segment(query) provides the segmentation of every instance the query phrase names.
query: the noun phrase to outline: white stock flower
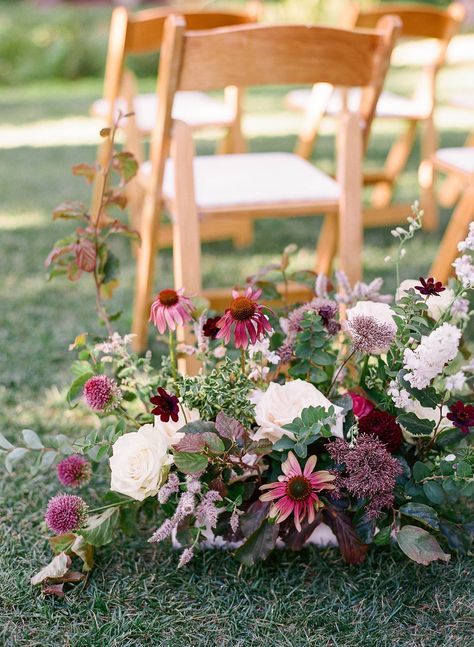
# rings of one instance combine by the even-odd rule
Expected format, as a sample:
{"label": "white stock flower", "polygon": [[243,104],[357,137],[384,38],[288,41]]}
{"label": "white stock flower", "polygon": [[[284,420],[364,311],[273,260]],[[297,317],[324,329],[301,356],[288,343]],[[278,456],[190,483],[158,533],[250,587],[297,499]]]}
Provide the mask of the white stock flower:
{"label": "white stock flower", "polygon": [[168,447],[175,445],[184,437],[185,433],[178,431],[188,423],[196,421],[200,419],[199,411],[196,409],[190,410],[184,405],[180,404],[179,411],[179,417],[177,422],[172,421],[171,419],[167,422],[162,421],[159,416],[155,416],[154,422],[154,426],[157,432],[164,437],[167,443]]}
{"label": "white stock flower", "polygon": [[469,226],[469,230],[466,239],[458,244],[458,250],[461,252],[470,251],[474,251],[474,221],[472,221]]}
{"label": "white stock flower", "polygon": [[446,378],[446,389],[450,391],[461,391],[465,384],[467,379],[465,375],[462,370]]}
{"label": "white stock flower", "polygon": [[423,336],[418,347],[414,350],[407,348],[404,352],[404,367],[407,371],[405,378],[414,388],[422,389],[429,385],[432,380],[441,373],[445,365],[456,357],[461,336],[461,330],[449,323],[445,323],[433,331],[427,336]]}
{"label": "white stock flower", "polygon": [[[447,287],[438,295],[432,295],[427,297],[425,302],[428,307],[428,315],[437,322],[440,319],[450,307],[454,301],[455,295],[454,291],[451,288]],[[409,279],[402,281],[396,292],[396,301],[398,301],[405,296],[410,288],[415,288],[415,286],[420,284],[420,282],[412,279]]]}
{"label": "white stock flower", "polygon": [[158,433],[153,424],[148,424],[141,427],[138,431],[125,434],[114,443],[112,456],[109,461],[111,472],[111,490],[128,496],[136,500],[141,501],[150,496],[156,495],[167,473],[167,468],[172,462],[172,457],[168,452],[168,447],[164,435]]}
{"label": "white stock flower", "polygon": [[410,396],[407,390],[400,386],[397,381],[394,380],[389,383],[388,393],[392,399],[393,402],[396,407],[402,409],[407,409],[412,401]]}
{"label": "white stock flower", "polygon": [[464,255],[457,258],[452,264],[455,269],[456,275],[458,279],[462,284],[464,288],[469,288],[474,286],[474,266],[472,263],[472,258],[468,255]]}
{"label": "white stock flower", "polygon": [[326,411],[333,405],[336,416],[336,422],[332,429],[333,436],[343,437],[343,422],[342,409],[332,404],[318,389],[308,382],[298,379],[281,385],[272,381],[266,390],[258,399],[256,403],[255,418],[259,428],[252,436],[252,440],[259,440],[266,439],[275,444],[284,434],[292,437],[292,433],[282,428],[290,423],[299,416],[304,409],[310,406],[322,406]]}

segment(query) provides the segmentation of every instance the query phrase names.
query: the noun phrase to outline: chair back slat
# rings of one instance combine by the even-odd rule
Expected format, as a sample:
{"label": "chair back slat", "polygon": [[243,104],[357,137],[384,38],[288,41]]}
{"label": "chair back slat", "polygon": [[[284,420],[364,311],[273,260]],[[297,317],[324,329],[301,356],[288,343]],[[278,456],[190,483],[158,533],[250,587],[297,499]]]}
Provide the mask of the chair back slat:
{"label": "chair back slat", "polygon": [[241,86],[299,84],[322,82],[349,87],[370,85],[374,67],[374,53],[380,45],[380,34],[372,32],[355,32],[316,26],[263,26],[251,26],[186,33],[179,85],[179,90],[210,90],[232,85]]}

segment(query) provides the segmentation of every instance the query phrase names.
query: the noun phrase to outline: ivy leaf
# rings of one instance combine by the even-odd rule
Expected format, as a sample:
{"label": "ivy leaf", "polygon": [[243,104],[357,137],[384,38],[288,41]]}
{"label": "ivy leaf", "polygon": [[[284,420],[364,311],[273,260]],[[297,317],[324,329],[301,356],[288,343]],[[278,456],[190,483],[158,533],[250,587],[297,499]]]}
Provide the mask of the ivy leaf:
{"label": "ivy leaf", "polygon": [[413,412],[400,414],[397,418],[397,422],[410,433],[415,436],[430,436],[435,428],[436,424],[435,422],[431,420],[418,418]]}
{"label": "ivy leaf", "polygon": [[268,520],[264,520],[262,524],[258,528],[236,552],[235,555],[240,562],[247,566],[252,566],[257,562],[266,559],[275,547],[279,532],[279,524],[271,524]]}
{"label": "ivy leaf", "polygon": [[178,452],[174,454],[174,462],[178,470],[186,474],[191,474],[203,471],[205,470],[208,464],[208,457],[199,454],[188,452]]}
{"label": "ivy leaf", "polygon": [[113,507],[103,511],[102,513],[95,515],[91,515],[85,528],[81,529],[78,533],[85,539],[87,543],[97,547],[105,545],[112,541],[114,532],[117,526],[119,519],[119,511],[118,507]]}
{"label": "ivy leaf", "polygon": [[406,525],[401,528],[396,537],[400,549],[412,560],[420,564],[427,565],[433,561],[440,560],[447,562],[451,556],[443,552],[438,542],[435,537],[425,530],[416,526]]}
{"label": "ivy leaf", "polygon": [[237,420],[227,415],[223,412],[219,412],[216,418],[215,428],[221,437],[231,440],[239,440],[245,437],[246,433],[242,424]]}
{"label": "ivy leaf", "polygon": [[426,525],[435,530],[439,529],[438,513],[431,507],[421,503],[410,502],[401,506],[399,510],[404,515],[412,518]]}
{"label": "ivy leaf", "polygon": [[368,549],[368,545],[363,543],[357,534],[348,515],[331,507],[323,509],[323,515],[325,520],[336,536],[343,559],[346,563],[355,564],[362,563],[366,557]]}

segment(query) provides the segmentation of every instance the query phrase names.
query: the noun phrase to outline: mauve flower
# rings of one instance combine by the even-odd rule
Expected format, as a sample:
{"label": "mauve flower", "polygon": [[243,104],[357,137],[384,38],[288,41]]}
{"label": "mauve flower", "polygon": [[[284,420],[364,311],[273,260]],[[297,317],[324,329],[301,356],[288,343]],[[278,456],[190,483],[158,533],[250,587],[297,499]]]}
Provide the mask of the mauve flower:
{"label": "mauve flower", "polygon": [[184,566],[189,563],[192,559],[194,555],[193,547],[191,547],[183,550],[183,552],[181,553],[178,565],[178,569]]}
{"label": "mauve flower", "polygon": [[50,530],[59,535],[77,531],[83,526],[87,518],[87,514],[88,508],[86,502],[79,496],[67,494],[60,494],[51,498],[48,504],[45,515],[45,520]]}
{"label": "mauve flower", "polygon": [[402,430],[395,417],[387,412],[375,409],[359,420],[359,432],[365,434],[378,438],[385,446],[390,453],[395,453],[400,449],[402,442]]}
{"label": "mauve flower", "polygon": [[155,299],[151,307],[150,319],[162,335],[168,326],[169,331],[174,331],[177,326],[181,326],[192,319],[193,304],[189,297],[184,296],[184,287],[177,290],[167,289],[161,290]]}
{"label": "mauve flower", "polygon": [[359,301],[355,306],[347,311],[347,329],[352,341],[355,350],[371,354],[382,354],[388,351],[395,338],[397,329],[394,319],[395,312],[385,303],[365,301]]}
{"label": "mauve flower", "polygon": [[179,416],[179,403],[178,398],[174,395],[167,393],[165,389],[158,387],[158,394],[150,398],[151,403],[156,406],[151,413],[160,417],[161,421],[167,423],[171,419],[174,423],[178,422]]}
{"label": "mauve flower", "polygon": [[232,290],[232,295],[233,299],[229,308],[221,318],[217,324],[220,329],[216,338],[223,338],[225,343],[228,344],[231,337],[232,331],[234,331],[234,342],[236,348],[247,348],[249,340],[254,344],[263,338],[265,334],[271,332],[272,328],[267,317],[264,313],[265,306],[260,305],[257,301],[261,295],[262,289],[254,290],[250,285],[242,296],[237,290]]}
{"label": "mauve flower", "polygon": [[78,488],[88,483],[91,477],[91,466],[88,460],[80,454],[75,454],[65,458],[57,464],[57,476],[61,484],[67,487]]}
{"label": "mauve flower", "polygon": [[471,427],[474,427],[474,406],[470,404],[466,405],[461,401],[459,400],[449,408],[451,412],[447,414],[448,421],[450,420],[454,426],[460,429],[463,433],[468,434]]}
{"label": "mauve flower", "polygon": [[421,295],[428,296],[437,296],[446,289],[440,281],[437,281],[432,277],[425,279],[423,277],[419,277],[419,279],[421,286],[415,284],[415,290],[419,291]]}
{"label": "mauve flower", "polygon": [[365,416],[375,409],[373,403],[363,396],[355,392],[349,391],[348,393],[352,399],[353,411],[354,415],[359,419]]}
{"label": "mauve flower", "polygon": [[278,482],[266,484],[260,487],[261,490],[271,490],[260,496],[260,501],[274,501],[269,513],[270,518],[275,518],[276,523],[281,523],[292,514],[294,515],[294,523],[297,530],[301,532],[301,522],[307,517],[309,523],[313,523],[315,516],[315,507],[320,506],[320,500],[316,493],[324,489],[329,490],[334,489],[332,482],[336,477],[327,471],[313,472],[317,459],[314,455],[309,457],[303,471],[293,452],[289,452],[287,460],[280,465],[284,474],[278,477]]}
{"label": "mauve flower", "polygon": [[92,410],[100,412],[107,412],[112,410],[118,406],[122,397],[120,389],[114,379],[104,375],[97,375],[92,377],[85,383],[83,391],[84,397],[87,404]]}

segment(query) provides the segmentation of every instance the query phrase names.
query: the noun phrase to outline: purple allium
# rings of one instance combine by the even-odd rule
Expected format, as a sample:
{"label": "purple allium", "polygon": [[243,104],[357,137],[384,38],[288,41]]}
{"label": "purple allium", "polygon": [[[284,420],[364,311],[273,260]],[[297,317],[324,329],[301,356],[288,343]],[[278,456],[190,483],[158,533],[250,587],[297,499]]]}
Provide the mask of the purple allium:
{"label": "purple allium", "polygon": [[85,383],[83,393],[87,404],[93,411],[102,412],[106,412],[110,411],[118,406],[122,397],[120,389],[114,379],[104,375],[97,375],[92,377]]}
{"label": "purple allium", "polygon": [[88,483],[91,477],[91,466],[88,460],[84,457],[78,454],[74,454],[65,458],[57,464],[57,473],[58,479],[63,486],[67,487],[78,488]]}
{"label": "purple allium", "polygon": [[161,421],[167,423],[170,419],[174,422],[178,422],[179,416],[179,403],[178,399],[175,395],[167,393],[167,391],[161,387],[158,387],[158,391],[157,395],[150,398],[151,403],[156,407],[152,410],[152,414],[160,417]]}
{"label": "purple allium", "polygon": [[148,540],[149,543],[158,543],[168,538],[171,534],[173,530],[174,526],[173,522],[169,519],[166,519],[162,525],[158,528]]}
{"label": "purple allium", "polygon": [[183,550],[183,552],[181,553],[178,565],[178,569],[184,566],[189,563],[192,559],[194,555],[194,552],[192,547]]}
{"label": "purple allium", "polygon": [[376,438],[361,434],[357,439],[356,445],[352,448],[345,440],[339,439],[327,444],[327,450],[330,455],[343,470],[335,472],[337,479],[334,483],[336,487],[335,494],[340,496],[345,492],[361,499],[368,499],[366,510],[370,518],[377,518],[380,514],[382,508],[390,508],[394,502],[393,492],[397,476],[402,473],[401,465],[387,450],[381,441]]}
{"label": "purple allium", "polygon": [[45,515],[45,520],[48,526],[55,534],[60,535],[79,530],[84,524],[87,518],[88,508],[86,502],[79,496],[67,494],[58,494],[49,500]]}
{"label": "purple allium", "polygon": [[355,315],[346,323],[352,340],[354,350],[372,354],[378,354],[387,350],[395,339],[396,329],[388,324],[380,321],[373,317],[365,315]]}

